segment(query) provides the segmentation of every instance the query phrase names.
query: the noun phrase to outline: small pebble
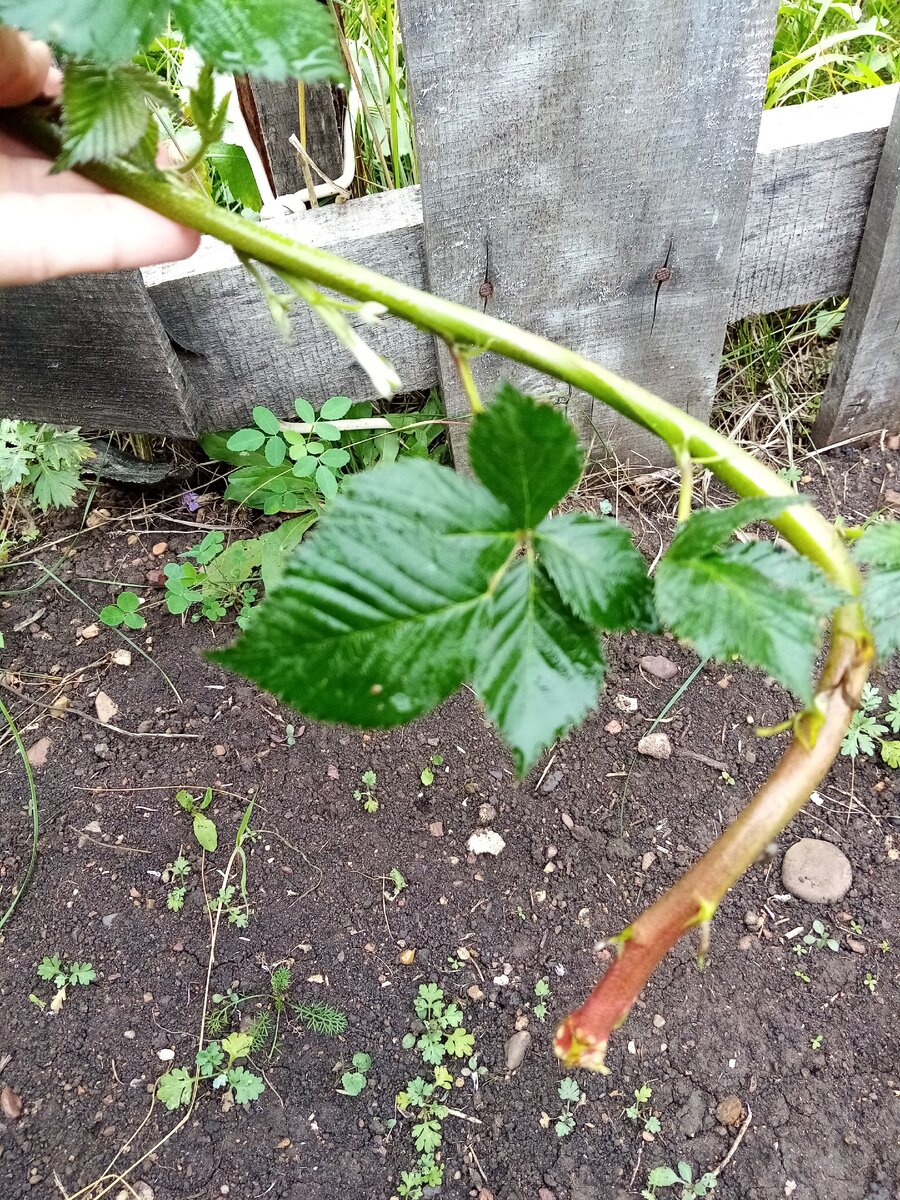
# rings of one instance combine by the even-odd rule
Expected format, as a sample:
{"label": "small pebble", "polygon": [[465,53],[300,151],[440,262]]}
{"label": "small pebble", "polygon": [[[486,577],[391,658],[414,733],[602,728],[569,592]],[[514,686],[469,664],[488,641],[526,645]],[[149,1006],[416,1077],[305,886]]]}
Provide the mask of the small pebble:
{"label": "small pebble", "polygon": [[640,666],[643,671],[657,679],[664,681],[671,679],[678,674],[678,667],[673,661],[663,655],[647,655],[640,658]]}
{"label": "small pebble", "polygon": [[17,1120],[21,1114],[22,1108],[22,1101],[18,1094],[9,1086],[5,1086],[0,1093],[0,1110],[5,1118],[9,1120]]}
{"label": "small pebble", "polygon": [[638,753],[659,760],[666,760],[670,758],[672,753],[671,743],[668,735],[662,732],[655,732],[646,735],[639,740],[638,747]]}
{"label": "small pebble", "polygon": [[851,864],[845,854],[834,844],[820,839],[804,838],[790,846],[785,854],[782,865],[782,881],[786,890],[799,899],[812,903],[833,903],[842,900],[851,887],[853,879]]}
{"label": "small pebble", "polygon": [[520,1066],[531,1043],[533,1037],[527,1029],[516,1032],[507,1040],[505,1050],[506,1066],[511,1071],[515,1070]]}
{"label": "small pebble", "polygon": [[497,856],[502,852],[506,845],[505,841],[500,834],[493,830],[476,830],[468,839],[466,845],[469,852],[478,855],[488,855]]}

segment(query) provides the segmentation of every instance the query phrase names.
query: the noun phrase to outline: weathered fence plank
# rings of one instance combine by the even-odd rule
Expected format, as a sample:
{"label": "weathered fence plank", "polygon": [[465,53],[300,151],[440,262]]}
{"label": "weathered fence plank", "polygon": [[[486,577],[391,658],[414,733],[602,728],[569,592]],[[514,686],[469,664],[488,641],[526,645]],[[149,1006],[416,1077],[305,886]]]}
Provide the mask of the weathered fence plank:
{"label": "weathered fence plank", "polygon": [[813,436],[819,446],[887,428],[891,432],[900,431],[900,103],[898,99],[877,174],[841,336]]}
{"label": "weathered fence plank", "polygon": [[731,320],[755,313],[774,311],[849,292],[879,161],[900,85],[894,85],[766,112],[761,124],[742,239],[738,276],[730,311]]}
{"label": "weathered fence plank", "polygon": [[0,289],[0,411],[5,416],[97,428],[191,436],[196,426],[193,395],[139,272],[129,271],[103,275],[83,275],[36,285]]}
{"label": "weathered fence plank", "polygon": [[[503,22],[486,19],[481,0],[404,0],[401,13],[422,185],[428,277],[433,291],[515,321],[583,351],[701,417],[709,413],[738,266],[740,244],[778,0],[699,0],[660,11],[658,0],[621,0],[616,5],[577,0],[559,5],[512,3]],[[621,453],[659,455],[659,442],[619,422],[598,404],[591,414],[592,427]],[[485,355],[472,363],[477,382],[487,394],[502,371],[524,387],[547,392],[547,379]],[[463,413],[468,407],[445,350],[438,348],[440,371],[448,412]]]}
{"label": "weathered fence plank", "polygon": [[[375,397],[369,378],[302,304],[295,307],[291,320],[295,338],[288,344],[279,338],[259,289],[227,246],[206,238],[192,260],[147,269],[144,273],[163,324],[178,348],[186,376],[199,397],[198,418],[200,430],[235,428],[246,421],[254,404],[266,404],[282,414],[292,414],[292,398],[302,396],[317,404],[335,393],[361,399]],[[409,283],[421,285],[424,275],[418,197],[404,192],[384,195],[273,220],[269,226],[313,245],[321,245]],[[431,338],[401,321],[389,318],[377,326],[363,329],[367,341],[393,362],[408,390],[432,386],[436,377]]]}
{"label": "weathered fence plank", "polygon": [[[289,346],[280,341],[250,281],[243,278],[229,249],[207,239],[192,260],[145,270],[144,277],[174,338],[189,349],[178,351],[191,382],[192,404],[176,410],[159,400],[162,384],[144,380],[128,366],[132,333],[124,315],[102,315],[103,277],[88,280],[96,306],[92,318],[123,365],[114,383],[95,361],[82,326],[68,324],[68,343],[47,347],[47,366],[33,332],[17,333],[46,313],[55,325],[57,311],[74,323],[73,313],[89,311],[62,281],[44,286],[37,301],[31,288],[0,293],[0,406],[10,416],[16,369],[26,382],[19,390],[21,411],[44,419],[77,423],[96,411],[109,428],[187,431],[188,414],[198,412],[197,429],[232,428],[243,422],[253,403],[266,403],[287,415],[296,394],[318,399],[336,391],[370,398],[371,388],[327,331],[308,322],[298,327],[299,338]],[[730,319],[849,292],[871,193],[898,85],[763,114]],[[420,287],[426,286],[420,189],[410,188],[286,218],[274,226],[307,242],[352,256]],[[395,360],[406,388],[429,387],[439,381],[433,338],[392,321],[384,329],[396,331],[400,343],[379,340],[379,346]],[[162,339],[147,361],[173,363],[171,347]],[[240,298],[239,313],[229,314],[227,297],[234,293]]]}
{"label": "weathered fence plank", "polygon": [[[329,179],[338,179],[342,170],[342,140],[332,88],[327,84],[300,85],[295,81],[276,83],[261,79],[237,80],[241,107],[268,172],[276,196],[294,193],[306,187],[306,178],[296,153],[289,141],[291,134],[300,136],[300,100],[299,85],[303,87],[303,102],[306,130],[306,149],[312,159]],[[314,175],[315,184],[321,181]]]}

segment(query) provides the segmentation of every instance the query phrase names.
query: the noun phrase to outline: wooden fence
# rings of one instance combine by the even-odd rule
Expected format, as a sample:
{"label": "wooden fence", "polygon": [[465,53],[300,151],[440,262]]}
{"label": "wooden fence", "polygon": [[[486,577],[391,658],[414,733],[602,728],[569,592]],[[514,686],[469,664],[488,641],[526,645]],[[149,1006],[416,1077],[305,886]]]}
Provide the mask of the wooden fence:
{"label": "wooden fence", "polygon": [[[900,426],[900,106],[897,85],[779,110],[761,111],[778,0],[670,0],[663,19],[658,0],[575,0],[552,6],[532,0],[402,0],[401,16],[422,185],[273,220],[274,226],[305,241],[559,339],[705,419],[710,412],[727,321],[836,296],[851,297],[815,434],[819,445]],[[298,394],[318,403],[331,394],[371,397],[367,376],[303,309],[294,316],[295,343],[281,342],[255,286],[226,247],[207,242],[187,261],[111,277],[94,276],[0,291],[0,405],[4,414],[89,426],[185,435],[238,427],[259,402],[287,416]],[[441,384],[450,415],[467,409],[447,355],[430,337],[391,318],[365,336],[396,365],[407,391]],[[555,395],[585,431],[589,426],[622,453],[654,459],[659,449],[586,398],[489,353],[474,360],[476,379],[486,392],[502,372],[524,387]],[[282,135],[296,92],[250,85],[276,192],[302,187]],[[328,98],[312,124],[323,156],[336,116]]]}

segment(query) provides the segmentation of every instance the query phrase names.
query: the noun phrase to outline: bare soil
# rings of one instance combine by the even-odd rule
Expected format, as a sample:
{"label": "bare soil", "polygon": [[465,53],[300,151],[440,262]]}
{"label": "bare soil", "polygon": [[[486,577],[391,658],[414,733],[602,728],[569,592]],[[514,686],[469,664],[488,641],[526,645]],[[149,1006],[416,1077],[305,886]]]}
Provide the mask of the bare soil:
{"label": "bare soil", "polygon": [[[871,759],[839,762],[813,803],[726,898],[714,922],[710,962],[701,974],[686,942],[662,965],[609,1050],[610,1076],[577,1075],[586,1096],[570,1138],[554,1134],[561,1071],[550,1045],[556,1021],[584,998],[610,955],[596,946],[675,880],[740,809],[775,760],[783,739],[757,740],[753,729],[784,719],[790,703],[778,687],[736,665],[703,667],[661,723],[677,752],[665,763],[636,756],[636,742],[698,664],[694,654],[670,640],[627,637],[611,643],[607,689],[596,714],[518,786],[504,751],[467,692],[407,729],[375,734],[313,725],[202,659],[202,650],[233,635],[233,625],[183,624],[156,606],[137,641],[153,657],[117,667],[109,656],[126,644],[111,630],[85,641],[77,632],[93,619],[71,595],[51,581],[5,601],[3,682],[33,699],[67,693],[71,706],[92,714],[98,688],[117,703],[119,734],[74,714],[61,719],[6,693],[29,746],[49,737],[46,764],[35,770],[41,809],[40,859],[35,879],[0,940],[0,1080],[23,1101],[18,1119],[0,1118],[0,1197],[48,1197],[79,1194],[126,1144],[118,1168],[147,1151],[177,1120],[157,1106],[139,1134],[165,1049],[190,1066],[197,1045],[210,936],[200,871],[193,871],[183,912],[168,912],[162,871],[182,848],[200,865],[188,820],[173,801],[176,789],[212,787],[221,848],[205,860],[205,887],[215,891],[247,800],[256,797],[248,866],[249,926],[220,932],[212,987],[259,990],[273,963],[293,963],[298,998],[327,999],[347,1013],[348,1030],[336,1039],[287,1028],[274,1057],[255,1056],[269,1086],[256,1103],[223,1111],[220,1094],[204,1091],[189,1121],[129,1176],[150,1185],[156,1199],[387,1200],[415,1157],[405,1119],[391,1129],[397,1091],[423,1068],[414,1051],[402,1049],[418,984],[434,980],[461,1004],[487,1072],[477,1089],[458,1072],[445,1129],[443,1197],[513,1200],[614,1200],[639,1194],[651,1166],[687,1160],[699,1174],[722,1163],[742,1126],[723,1127],[714,1112],[724,1096],[739,1096],[746,1129],[716,1189],[723,1200],[896,1200],[900,1195],[900,862],[900,776]],[[133,494],[109,492],[98,499],[113,520],[35,557],[51,565],[68,548],[57,573],[97,609],[117,590],[94,579],[139,583],[199,536],[171,520],[178,498],[155,510],[135,507]],[[827,509],[856,522],[896,483],[900,454],[837,452],[809,483]],[[784,893],[780,856],[801,835],[839,843],[853,865],[853,887],[838,905],[810,906]],[[7,740],[1,781],[0,906],[5,906],[26,859],[28,822],[21,766]],[[34,973],[43,954],[92,962],[98,981],[73,989],[57,1015],[28,1000],[54,994]],[[465,847],[486,803],[507,846],[497,858],[473,857]],[[373,1056],[370,1086],[356,1099],[338,1093],[339,1078],[357,1049]],[[662,1130],[650,1141],[623,1111],[646,1082]],[[840,944],[799,958],[790,949],[818,918]],[[505,1043],[526,1018],[533,1040],[518,1071],[506,1069]],[[367,815],[352,794],[365,770],[376,770],[379,812]],[[635,522],[651,558],[667,517],[641,510]],[[678,674],[663,684],[639,669],[647,652],[669,656]],[[40,577],[35,567],[4,572],[5,589],[24,589]],[[535,982],[546,976],[552,985],[546,1022],[535,1017]],[[388,901],[383,877],[396,867],[409,888]],[[884,693],[900,687],[897,661],[875,676]],[[419,776],[433,754],[444,757],[429,788]],[[638,700],[634,713],[616,707],[620,694]]]}

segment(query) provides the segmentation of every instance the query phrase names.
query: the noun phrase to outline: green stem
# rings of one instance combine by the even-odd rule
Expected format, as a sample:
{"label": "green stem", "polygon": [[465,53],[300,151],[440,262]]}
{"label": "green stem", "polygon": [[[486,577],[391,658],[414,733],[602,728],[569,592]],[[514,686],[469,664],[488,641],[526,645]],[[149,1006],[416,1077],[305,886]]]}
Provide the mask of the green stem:
{"label": "green stem", "polygon": [[469,355],[463,350],[453,344],[449,344],[448,348],[455,365],[468,400],[471,411],[475,415],[484,412],[484,406],[479,394],[469,362]]}
{"label": "green stem", "polygon": [[679,524],[684,523],[691,515],[693,491],[693,461],[688,450],[678,448],[673,451],[680,472],[677,520]]}
{"label": "green stem", "polygon": [[394,185],[396,189],[401,186],[402,180],[401,174],[402,166],[399,148],[399,125],[397,99],[397,76],[396,31],[395,27],[397,12],[394,0],[387,0],[387,42],[389,85],[390,129],[390,144]]}

